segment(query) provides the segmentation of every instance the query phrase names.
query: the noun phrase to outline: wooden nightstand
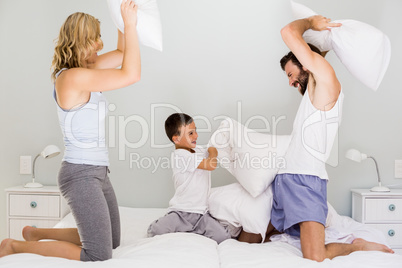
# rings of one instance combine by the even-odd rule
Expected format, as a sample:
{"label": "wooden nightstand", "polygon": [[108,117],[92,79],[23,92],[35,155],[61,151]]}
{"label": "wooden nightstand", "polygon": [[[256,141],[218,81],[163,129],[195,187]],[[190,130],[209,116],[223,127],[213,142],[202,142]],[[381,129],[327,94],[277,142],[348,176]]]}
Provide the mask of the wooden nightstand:
{"label": "wooden nightstand", "polygon": [[45,186],[42,188],[25,188],[22,186],[18,186],[5,189],[6,195],[7,214],[6,217],[7,233],[8,237],[19,240],[23,240],[22,233],[22,228],[28,225],[40,228],[51,228],[57,223],[68,213],[69,209],[57,186]]}
{"label": "wooden nightstand", "polygon": [[372,226],[383,232],[386,237],[389,244],[394,251],[399,254],[402,254],[402,189],[393,189],[389,192],[372,192],[368,189],[352,189],[352,218],[359,222]]}

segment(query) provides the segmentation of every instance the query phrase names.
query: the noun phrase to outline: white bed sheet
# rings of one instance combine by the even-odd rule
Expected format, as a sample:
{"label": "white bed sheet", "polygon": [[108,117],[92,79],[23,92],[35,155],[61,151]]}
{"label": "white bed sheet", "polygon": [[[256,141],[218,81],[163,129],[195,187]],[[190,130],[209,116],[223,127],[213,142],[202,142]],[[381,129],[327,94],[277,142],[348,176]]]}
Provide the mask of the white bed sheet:
{"label": "white bed sheet", "polygon": [[260,244],[252,244],[242,243],[232,239],[221,243],[218,249],[222,268],[265,268],[269,267],[286,268],[296,267],[301,268],[307,267],[330,268],[402,268],[402,255],[383,253],[382,252],[366,251],[355,252],[347,256],[340,256],[331,260],[327,259],[320,263],[303,258],[300,250],[290,244],[283,242],[275,242]]}
{"label": "white bed sheet", "polygon": [[[232,239],[225,241],[218,246],[215,241],[199,235],[183,233],[168,234],[151,238],[146,238],[146,232],[150,223],[166,213],[166,209],[144,208],[132,208],[120,207],[122,231],[122,239],[121,246],[114,250],[112,259],[102,262],[83,262],[51,257],[45,257],[33,254],[16,254],[0,258],[0,267],[11,268],[44,268],[51,267],[63,268],[82,267],[107,268],[134,267],[171,267],[234,268],[277,267],[281,268],[290,267],[306,267],[375,268],[402,268],[402,255],[373,252],[356,252],[346,256],[339,257],[319,263],[302,258],[302,254],[297,245],[297,241],[286,241],[286,237],[279,237],[279,241],[262,244],[254,244],[242,243]],[[338,226],[348,229],[356,233],[372,236],[370,229],[357,229],[363,226],[349,218],[338,215],[335,219]],[[75,223],[70,213],[56,227],[74,227]]]}

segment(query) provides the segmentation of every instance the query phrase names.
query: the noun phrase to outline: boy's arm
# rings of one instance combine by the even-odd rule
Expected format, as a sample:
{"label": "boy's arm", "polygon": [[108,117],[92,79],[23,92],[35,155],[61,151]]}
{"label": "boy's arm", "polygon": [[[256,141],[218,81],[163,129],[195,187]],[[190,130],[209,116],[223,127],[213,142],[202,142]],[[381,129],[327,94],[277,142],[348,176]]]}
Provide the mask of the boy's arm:
{"label": "boy's arm", "polygon": [[201,162],[197,168],[211,171],[217,168],[217,157],[218,153],[216,148],[214,147],[209,147],[208,150],[209,156],[201,161]]}

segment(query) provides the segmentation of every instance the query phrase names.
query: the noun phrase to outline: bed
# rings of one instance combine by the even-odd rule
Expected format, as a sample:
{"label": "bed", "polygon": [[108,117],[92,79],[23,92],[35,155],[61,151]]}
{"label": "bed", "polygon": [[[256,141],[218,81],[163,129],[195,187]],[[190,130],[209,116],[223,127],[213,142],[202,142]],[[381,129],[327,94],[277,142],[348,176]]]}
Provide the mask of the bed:
{"label": "bed", "polygon": [[[370,251],[371,252],[355,252],[347,256],[339,257],[319,263],[302,258],[301,252],[297,245],[297,241],[285,236],[278,236],[275,242],[260,244],[251,244],[239,242],[233,239],[227,240],[218,245],[215,241],[199,235],[186,233],[176,233],[146,238],[146,231],[152,221],[165,214],[166,209],[156,208],[136,208],[120,207],[122,231],[122,241],[121,246],[114,250],[112,259],[102,262],[82,262],[50,257],[45,257],[33,254],[17,254],[4,257],[0,259],[0,267],[20,268],[25,267],[36,268],[94,267],[98,268],[105,267],[178,267],[238,268],[261,267],[340,267],[344,268],[349,267],[398,268],[402,267],[402,255]],[[348,217],[337,215],[337,224],[346,230],[351,230],[356,234],[363,237],[373,235],[370,229]],[[72,215],[68,214],[54,227],[74,227],[75,223]]]}

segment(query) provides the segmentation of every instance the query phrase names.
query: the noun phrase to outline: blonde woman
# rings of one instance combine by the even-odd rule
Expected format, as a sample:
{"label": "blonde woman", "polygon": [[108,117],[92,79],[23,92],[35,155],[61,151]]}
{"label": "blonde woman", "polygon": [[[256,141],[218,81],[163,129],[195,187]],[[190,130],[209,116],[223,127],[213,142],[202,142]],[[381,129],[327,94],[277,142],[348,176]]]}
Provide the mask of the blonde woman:
{"label": "blonde woman", "polygon": [[[102,92],[125,87],[140,80],[141,68],[139,47],[136,29],[137,17],[137,7],[132,0],[122,2],[121,11],[125,27],[125,35],[119,31],[117,49],[99,56],[96,53],[103,48],[100,32],[100,22],[91,15],[77,12],[69,16],[61,28],[55,49],[52,65],[55,88],[54,95],[57,106],[60,125],[64,136],[65,152],[58,180],[60,189],[67,201],[77,224],[77,228],[55,229],[44,229],[29,227],[24,227],[23,234],[26,241],[18,241],[10,239],[3,240],[0,247],[0,256],[16,253],[32,253],[84,261],[100,261],[112,258],[112,250],[120,245],[120,220],[117,202],[113,188],[108,178],[109,168],[108,152],[105,142],[105,122],[107,107],[107,102]],[[52,239],[58,241],[37,241],[42,239]],[[121,65],[120,69],[115,68]]]}

